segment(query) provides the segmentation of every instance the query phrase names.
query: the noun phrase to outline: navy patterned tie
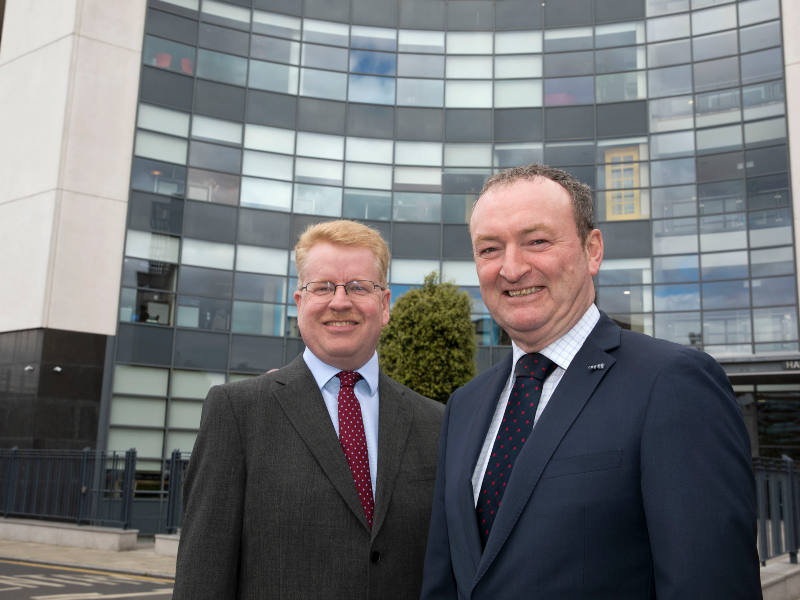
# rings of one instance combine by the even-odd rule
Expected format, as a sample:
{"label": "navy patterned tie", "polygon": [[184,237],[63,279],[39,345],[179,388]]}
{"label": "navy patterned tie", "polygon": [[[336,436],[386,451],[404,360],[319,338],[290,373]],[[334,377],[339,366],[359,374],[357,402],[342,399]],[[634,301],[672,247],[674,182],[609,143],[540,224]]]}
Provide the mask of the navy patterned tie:
{"label": "navy patterned tie", "polygon": [[523,355],[518,361],[515,368],[515,379],[497,436],[494,442],[476,507],[482,548],[484,549],[502,501],[506,486],[517,458],[526,440],[531,434],[537,409],[545,379],[557,366],[554,362],[538,353]]}

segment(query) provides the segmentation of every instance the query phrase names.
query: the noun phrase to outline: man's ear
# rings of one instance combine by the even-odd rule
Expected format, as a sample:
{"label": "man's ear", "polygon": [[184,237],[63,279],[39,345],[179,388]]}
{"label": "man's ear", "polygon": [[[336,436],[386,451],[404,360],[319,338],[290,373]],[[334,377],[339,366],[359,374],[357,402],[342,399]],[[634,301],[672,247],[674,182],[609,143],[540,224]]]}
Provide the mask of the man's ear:
{"label": "man's ear", "polygon": [[593,229],[588,235],[585,246],[585,250],[589,266],[590,275],[595,276],[599,271],[600,266],[602,262],[604,249],[602,235],[601,231],[597,229]]}

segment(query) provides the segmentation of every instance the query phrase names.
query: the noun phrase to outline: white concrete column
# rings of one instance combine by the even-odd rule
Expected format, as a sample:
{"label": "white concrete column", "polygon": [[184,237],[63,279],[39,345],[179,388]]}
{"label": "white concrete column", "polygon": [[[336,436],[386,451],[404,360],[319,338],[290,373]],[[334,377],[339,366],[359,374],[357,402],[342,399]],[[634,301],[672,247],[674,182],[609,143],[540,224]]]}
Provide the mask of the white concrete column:
{"label": "white concrete column", "polygon": [[[788,135],[790,162],[790,168],[793,205],[793,213],[796,259],[796,263],[800,266],[800,39],[797,34],[800,27],[800,4],[795,0],[781,0],[782,16],[783,47],[785,70],[785,79]],[[800,289],[800,277],[797,278],[799,291]]]}
{"label": "white concrete column", "polygon": [[146,0],[7,0],[0,52],[0,261],[0,332],[43,327],[112,335],[116,332],[118,299],[140,67]]}

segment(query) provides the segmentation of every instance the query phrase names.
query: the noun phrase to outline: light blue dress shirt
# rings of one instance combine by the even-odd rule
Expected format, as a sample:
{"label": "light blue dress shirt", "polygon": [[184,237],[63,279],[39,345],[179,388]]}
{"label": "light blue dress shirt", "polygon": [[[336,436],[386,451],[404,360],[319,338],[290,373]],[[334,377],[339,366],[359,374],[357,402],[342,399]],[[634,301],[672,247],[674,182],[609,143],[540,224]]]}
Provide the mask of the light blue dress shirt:
{"label": "light blue dress shirt", "polygon": [[[375,499],[377,469],[378,436],[379,420],[379,398],[378,389],[379,369],[378,356],[376,351],[370,360],[356,371],[364,378],[357,382],[354,388],[355,395],[360,404],[366,440],[373,497]],[[325,404],[338,438],[339,432],[338,407],[338,397],[340,386],[340,380],[336,375],[342,370],[325,363],[318,358],[306,347],[303,357],[321,391]]]}

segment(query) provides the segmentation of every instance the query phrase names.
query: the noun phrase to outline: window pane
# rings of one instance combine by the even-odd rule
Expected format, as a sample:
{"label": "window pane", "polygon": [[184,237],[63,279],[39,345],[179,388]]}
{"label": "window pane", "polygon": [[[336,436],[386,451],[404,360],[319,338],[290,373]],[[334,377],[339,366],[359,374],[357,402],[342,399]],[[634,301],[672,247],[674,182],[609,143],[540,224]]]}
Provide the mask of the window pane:
{"label": "window pane", "polygon": [[185,140],[144,131],[138,131],[136,135],[136,139],[134,151],[135,155],[158,160],[163,160],[180,164],[186,164],[186,157],[187,143]]}
{"label": "window pane", "polygon": [[452,281],[461,286],[478,286],[479,284],[474,262],[472,261],[462,261],[444,260],[442,263],[442,281]]}
{"label": "window pane", "polygon": [[702,291],[703,297],[702,304],[704,309],[747,308],[750,304],[750,296],[749,281],[745,280],[739,281],[731,281],[707,282],[702,284]]}
{"label": "window pane", "polygon": [[748,344],[752,341],[750,312],[746,310],[735,310],[733,311],[705,312],[703,316],[703,333],[704,343],[708,345],[715,344]]}
{"label": "window pane", "polygon": [[299,65],[301,49],[300,43],[292,41],[254,35],[251,38],[251,42],[250,57],[273,62],[285,63],[293,65]]}
{"label": "window pane", "polygon": [[696,218],[685,218],[683,219],[672,219],[653,222],[653,254],[674,254],[698,251],[697,222]]}
{"label": "window pane", "polygon": [[243,177],[242,182],[241,198],[240,202],[241,206],[282,211],[287,212],[291,211],[292,184],[287,182],[276,181]]}
{"label": "window pane", "polygon": [[699,61],[717,58],[737,54],[738,45],[737,34],[735,30],[693,39],[693,56],[695,61]]}
{"label": "window pane", "polygon": [[593,52],[590,51],[586,52],[552,53],[545,56],[544,72],[546,77],[552,77],[593,74],[594,70],[594,59]]}
{"label": "window pane", "polygon": [[530,80],[496,81],[494,84],[494,102],[496,108],[529,107],[538,107],[542,106],[542,79],[532,79]]}
{"label": "window pane", "polygon": [[698,127],[704,127],[737,122],[741,121],[741,110],[740,93],[738,89],[719,91],[702,94],[698,94],[695,98],[696,123]]}
{"label": "window pane", "polygon": [[780,45],[781,41],[780,21],[773,22],[742,29],[740,31],[740,48],[743,53],[770,47]]}
{"label": "window pane", "polygon": [[373,52],[357,50],[350,51],[350,71],[354,72],[378,75],[396,75],[396,55],[383,52]]}
{"label": "window pane", "polygon": [[434,272],[439,273],[439,260],[434,260],[393,259],[391,265],[391,283],[421,284],[424,283],[424,279],[429,273]]}
{"label": "window pane", "polygon": [[443,197],[443,221],[446,223],[457,223],[461,224],[468,223],[477,194],[445,194]]}
{"label": "window pane", "polygon": [[344,194],[343,212],[342,217],[348,219],[357,219],[390,220],[391,216],[391,193],[373,191],[345,189]]}
{"label": "window pane", "polygon": [[651,68],[663,67],[690,62],[692,57],[692,50],[690,40],[687,39],[683,40],[654,44],[648,44],[647,48],[648,56],[648,66]]}
{"label": "window pane", "polygon": [[[114,396],[111,401],[110,420],[110,425],[131,425],[157,427],[164,427],[166,401],[162,399],[127,397],[118,397]],[[137,445],[137,448],[141,455],[141,446]],[[160,446],[158,452],[160,453]]]}
{"label": "window pane", "polygon": [[441,191],[442,173],[440,168],[408,167],[395,167],[394,174],[394,189],[401,191]]}
{"label": "window pane", "polygon": [[302,69],[300,77],[300,94],[304,96],[316,97],[337,100],[346,100],[347,76],[344,74],[308,69]]}
{"label": "window pane", "polygon": [[398,54],[397,74],[400,76],[413,77],[433,77],[444,78],[444,57],[418,54]]}
{"label": "window pane", "polygon": [[176,263],[178,262],[178,252],[180,244],[179,238],[147,232],[132,230],[129,229],[127,233],[125,255],[130,257],[156,261],[162,261]]}
{"label": "window pane", "polygon": [[654,279],[656,283],[666,283],[690,281],[697,281],[699,278],[699,264],[697,255],[690,255],[686,256],[678,256],[656,257],[653,260]]}
{"label": "window pane", "polygon": [[230,244],[203,241],[184,238],[181,259],[181,264],[223,269],[233,269],[234,255],[234,246]]}
{"label": "window pane", "polygon": [[798,336],[797,315],[796,307],[790,306],[791,307],[777,308],[754,309],[753,314],[754,336],[756,342],[776,342],[792,340],[796,340]]}
{"label": "window pane", "polygon": [[785,118],[780,118],[752,123],[746,123],[744,128],[746,147],[750,148],[777,144],[786,143],[787,132]]}
{"label": "window pane", "polygon": [[637,47],[624,47],[605,50],[599,50],[595,52],[595,70],[597,74],[644,69],[646,65],[644,45]]}
{"label": "window pane", "polygon": [[297,154],[299,155],[338,160],[342,160],[344,153],[344,137],[331,135],[302,132],[298,132],[297,137]]}
{"label": "window pane", "polygon": [[338,188],[312,185],[295,184],[294,203],[294,212],[302,214],[308,214],[335,217],[341,217],[342,199],[342,189]]}
{"label": "window pane", "polygon": [[350,47],[358,48],[394,51],[397,49],[397,30],[393,29],[353,25],[351,35]]}
{"label": "window pane", "polygon": [[594,103],[594,83],[592,77],[572,77],[574,78],[552,79],[545,79],[544,90],[544,96],[545,106],[554,106]]}
{"label": "window pane", "polygon": [[303,51],[301,64],[305,67],[310,67],[324,69],[330,69],[340,71],[346,71],[348,63],[348,53],[347,49],[341,49],[313,44],[303,44]]}
{"label": "window pane", "polygon": [[700,214],[709,214],[727,212],[737,212],[745,210],[745,202],[744,183],[740,180],[702,184],[698,186]]}
{"label": "window pane", "polygon": [[783,115],[785,111],[784,98],[785,100],[783,81],[776,81],[748,87],[742,88],[742,99],[744,107],[744,116],[746,120],[757,119],[772,116]]}
{"label": "window pane", "polygon": [[469,82],[453,81],[447,81],[445,92],[445,106],[449,108],[491,108],[492,104],[492,83],[476,81]]}
{"label": "window pane", "polygon": [[229,271],[222,271],[214,269],[208,269],[196,267],[182,266],[180,273],[180,279],[178,291],[184,294],[208,296],[227,298],[231,297],[231,291],[233,279],[233,274]]}
{"label": "window pane", "polygon": [[446,166],[491,166],[492,162],[492,153],[490,144],[445,144],[445,150],[444,161]]}
{"label": "window pane", "polygon": [[692,93],[692,71],[689,65],[651,70],[648,73],[649,96],[654,98],[679,94]]}
{"label": "window pane", "polygon": [[496,143],[494,149],[494,155],[493,166],[502,168],[514,166],[527,165],[536,162],[542,163],[543,159],[543,144],[539,143]]}
{"label": "window pane", "polygon": [[676,159],[678,160],[660,161],[655,161],[651,162],[650,167],[651,185],[655,186],[691,183],[695,182],[695,163],[694,159]]}
{"label": "window pane", "polygon": [[797,290],[794,276],[788,277],[775,277],[752,280],[752,299],[754,307],[761,306],[765,306],[786,305],[796,303],[797,299]]}
{"label": "window pane", "polygon": [[697,131],[697,153],[700,155],[740,149],[742,145],[742,130],[740,125],[721,127]]}
{"label": "window pane", "polygon": [[[170,428],[191,428],[195,429],[199,428],[202,410],[202,404],[198,402],[193,402],[171,401],[169,409],[169,424]],[[190,432],[171,431],[168,434],[167,448],[180,449],[185,452],[189,452],[193,449],[196,433]],[[222,376],[224,382],[224,373]]]}
{"label": "window pane", "polygon": [[791,201],[791,196],[789,190],[789,182],[786,174],[768,176],[748,179],[747,184],[747,208],[751,210],[758,209],[777,208],[790,205]]}
{"label": "window pane", "polygon": [[699,35],[736,27],[737,22],[736,13],[736,7],[733,3],[728,5],[710,9],[692,12],[692,35]]}
{"label": "window pane", "polygon": [[495,54],[542,53],[542,31],[507,31],[507,32],[495,32]]}
{"label": "window pane", "polygon": [[694,78],[696,91],[702,91],[711,90],[734,86],[739,84],[739,66],[736,57],[717,60],[694,64]]}
{"label": "window pane", "polygon": [[496,56],[494,59],[494,75],[495,79],[507,79],[533,77],[542,77],[542,60],[540,55],[519,55],[517,56]]}
{"label": "window pane", "polygon": [[262,33],[296,40],[300,40],[301,19],[299,18],[286,15],[255,10],[253,13],[253,32]]}
{"label": "window pane", "polygon": [[343,177],[343,163],[340,161],[333,161],[304,158],[297,157],[295,164],[295,181],[333,185],[342,185]]}
{"label": "window pane", "polygon": [[652,213],[652,218],[678,217],[694,215],[697,213],[697,198],[694,186],[677,186],[673,187],[655,188],[651,190],[653,204]]}
{"label": "window pane", "polygon": [[791,210],[786,208],[753,212],[749,213],[749,238],[751,247],[761,247],[782,245],[792,243],[792,231]]}
{"label": "window pane", "polygon": [[291,180],[293,167],[293,158],[289,156],[246,150],[243,157],[242,174],[277,179]]}
{"label": "window pane", "polygon": [[240,145],[242,141],[242,124],[218,119],[195,115],[192,121],[192,137],[196,139],[225,142]]}
{"label": "window pane", "polygon": [[742,55],[741,60],[742,83],[747,84],[770,79],[782,78],[783,70],[782,55],[780,47],[774,49]]}
{"label": "window pane", "polygon": [[700,307],[700,295],[699,284],[695,283],[686,283],[684,284],[660,285],[654,286],[654,306],[655,310],[661,312],[668,311],[691,310],[698,310]]}
{"label": "window pane", "polygon": [[711,216],[704,216],[700,218],[700,242],[702,252],[737,249],[746,247],[746,222],[744,213],[736,213],[734,214],[723,214]]}
{"label": "window pane", "polygon": [[649,101],[649,118],[650,124],[648,129],[652,132],[660,132],[692,128],[694,122],[693,115],[693,101],[691,96],[682,96],[680,97],[670,98]]}
{"label": "window pane", "polygon": [[640,284],[648,284],[652,283],[652,272],[649,259],[646,258],[642,259],[611,259],[603,261],[598,276],[598,280],[601,285],[617,285]]}
{"label": "window pane", "polygon": [[285,320],[285,307],[282,305],[235,301],[232,328],[232,332],[262,335],[271,335],[280,336],[283,332],[283,324]]}
{"label": "window pane", "polygon": [[198,53],[197,76],[230,84],[244,86],[247,79],[247,59],[226,54],[215,52],[209,50],[199,49]]}
{"label": "window pane", "polygon": [[492,57],[448,56],[446,60],[446,77],[450,79],[492,79]]}
{"label": "window pane", "polygon": [[677,15],[652,19],[647,19],[647,40],[650,42],[655,42],[690,36],[690,23],[688,14]]}
{"label": "window pane", "polygon": [[748,271],[747,252],[743,250],[742,251],[708,254],[701,255],[702,275],[704,280],[725,279],[742,278],[748,276]]}
{"label": "window pane", "polygon": [[596,78],[596,97],[598,103],[609,102],[615,102],[642,99],[647,98],[646,87],[646,80],[645,71],[631,73],[620,73],[608,75],[598,75]]}
{"label": "window pane", "polygon": [[699,311],[689,313],[665,314],[655,315],[655,337],[676,343],[689,346],[694,346],[699,345],[701,338],[701,324]]}
{"label": "window pane", "polygon": [[646,0],[646,12],[648,17],[652,17],[671,13],[689,10],[689,0]]}
{"label": "window pane", "polygon": [[598,288],[597,293],[598,305],[602,310],[611,313],[652,312],[652,290],[651,286],[632,286],[604,287]]}
{"label": "window pane", "polygon": [[591,27],[584,27],[582,28],[573,28],[548,30],[544,32],[544,47],[546,52],[552,52],[578,50],[588,50],[593,48],[593,31]]}
{"label": "window pane", "polygon": [[303,41],[340,46],[349,46],[349,26],[344,24],[304,19],[303,37]]}
{"label": "window pane", "polygon": [[221,300],[206,298],[186,296],[180,296],[178,301],[177,326],[199,329],[218,331],[228,331],[230,327],[231,302],[227,300]]}
{"label": "window pane", "polygon": [[169,371],[165,369],[120,365],[114,365],[113,394],[129,394],[159,396],[166,396]]}
{"label": "window pane", "polygon": [[398,39],[400,52],[411,52],[440,54],[444,54],[445,44],[445,33],[440,31],[426,31],[406,30],[400,29]]}
{"label": "window pane", "polygon": [[287,275],[288,267],[289,251],[285,250],[252,246],[238,245],[236,256],[236,270],[271,275]]}
{"label": "window pane", "polygon": [[139,322],[167,326],[171,326],[174,306],[174,295],[156,291],[138,290],[127,288],[122,288],[120,304],[119,320],[125,322]]}
{"label": "window pane", "polygon": [[173,265],[167,263],[129,258],[123,258],[122,286],[167,290],[174,291],[177,272],[177,268]]}
{"label": "window pane", "polygon": [[779,4],[778,0],[750,0],[746,2],[740,2],[738,6],[739,12],[739,24],[741,27],[752,24],[769,20],[776,19],[780,16]]}
{"label": "window pane", "polygon": [[393,155],[393,143],[389,140],[379,140],[363,138],[347,137],[347,144],[346,157],[348,161],[354,161],[373,162],[391,164]]}
{"label": "window pane", "polygon": [[145,39],[143,51],[143,64],[190,75],[194,75],[195,48],[182,44],[147,35]]}
{"label": "window pane", "polygon": [[750,252],[751,273],[753,277],[794,274],[794,259],[792,247],[783,247],[781,248],[773,248],[765,250],[754,250]]}
{"label": "window pane", "polygon": [[264,302],[262,301],[282,303],[286,298],[287,282],[285,277],[281,277],[248,273],[237,273],[235,282],[234,297],[238,299]]}
{"label": "window pane", "polygon": [[287,154],[293,154],[295,146],[295,132],[291,130],[256,125],[247,123],[245,127],[245,135],[244,146],[251,149],[282,153]]}
{"label": "window pane", "polygon": [[384,104],[393,105],[395,102],[395,79],[387,77],[377,77],[361,75],[349,75],[349,86],[348,99],[352,102],[360,102],[376,104]]}
{"label": "window pane", "polygon": [[603,48],[617,46],[627,46],[645,43],[645,27],[643,22],[629,22],[627,23],[617,23],[605,25],[599,25],[595,27],[595,48]]}
{"label": "window pane", "polygon": [[399,221],[436,222],[440,222],[441,218],[441,195],[437,194],[421,193],[405,193],[395,192],[394,196],[393,219]]}
{"label": "window pane", "polygon": [[291,94],[297,94],[299,73],[298,68],[279,64],[260,61],[255,60],[251,60],[248,82],[250,88],[272,91]]}
{"label": "window pane", "polygon": [[444,90],[444,82],[440,80],[410,79],[397,78],[397,106],[424,106],[439,107],[443,106]]}
{"label": "window pane", "polygon": [[650,155],[652,159],[663,158],[674,158],[684,156],[690,156],[694,154],[694,137],[691,131],[665,134],[651,136],[650,141]]}
{"label": "window pane", "polygon": [[493,36],[491,32],[447,32],[447,54],[492,54],[493,44]]}
{"label": "window pane", "polygon": [[208,16],[217,17],[218,22],[228,26],[249,29],[250,19],[250,10],[242,7],[233,6],[233,5],[213,0],[203,0],[201,9],[203,18],[207,18]]}
{"label": "window pane", "polygon": [[190,145],[189,164],[194,166],[230,172],[235,173],[239,173],[240,168],[242,153],[239,149],[225,147],[196,141],[192,141]]}
{"label": "window pane", "polygon": [[145,104],[140,104],[137,119],[137,127],[156,131],[182,137],[188,137],[189,131],[189,114]]}

